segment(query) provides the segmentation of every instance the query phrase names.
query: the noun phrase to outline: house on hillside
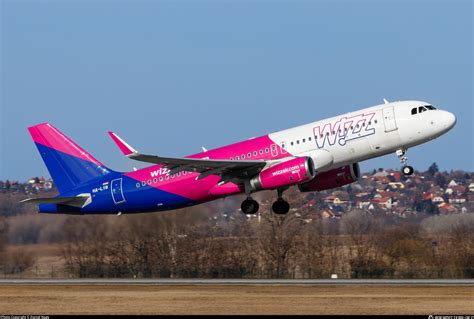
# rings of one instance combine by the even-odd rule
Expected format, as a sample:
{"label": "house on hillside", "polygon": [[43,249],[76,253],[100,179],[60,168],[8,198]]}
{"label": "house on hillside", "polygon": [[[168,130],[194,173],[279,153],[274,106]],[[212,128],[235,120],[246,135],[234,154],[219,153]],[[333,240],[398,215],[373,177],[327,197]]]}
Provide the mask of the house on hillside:
{"label": "house on hillside", "polygon": [[454,181],[456,180],[452,180],[448,183],[448,187],[453,187],[458,185],[459,184]]}
{"label": "house on hillside", "polygon": [[469,192],[474,192],[474,182],[473,182],[469,184],[468,189],[469,187]]}
{"label": "house on hillside", "polygon": [[446,203],[441,203],[443,204],[438,205],[438,207],[440,214],[452,214],[457,212],[457,211],[456,207],[450,204]]}

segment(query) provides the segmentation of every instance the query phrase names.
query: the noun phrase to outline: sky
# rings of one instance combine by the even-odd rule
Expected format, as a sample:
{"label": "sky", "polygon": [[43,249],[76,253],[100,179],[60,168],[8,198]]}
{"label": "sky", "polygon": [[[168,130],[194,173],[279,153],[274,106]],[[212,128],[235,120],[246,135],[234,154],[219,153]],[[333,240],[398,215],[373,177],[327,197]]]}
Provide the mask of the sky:
{"label": "sky", "polygon": [[[426,101],[457,115],[457,125],[446,135],[408,151],[409,163],[419,170],[424,170],[435,161],[441,170],[460,169],[474,171],[473,85],[473,5],[471,1],[231,1],[96,1],[92,0],[34,1],[0,0],[1,41],[0,46],[0,179],[25,180],[33,176],[49,175],[27,131],[27,127],[44,122],[51,123],[110,168],[123,171],[146,165],[124,158],[107,134],[110,129],[144,153],[168,156],[184,156],[200,152],[202,146],[209,149],[382,103],[383,97],[390,101],[414,99]],[[394,154],[361,163],[361,170],[401,167]]]}

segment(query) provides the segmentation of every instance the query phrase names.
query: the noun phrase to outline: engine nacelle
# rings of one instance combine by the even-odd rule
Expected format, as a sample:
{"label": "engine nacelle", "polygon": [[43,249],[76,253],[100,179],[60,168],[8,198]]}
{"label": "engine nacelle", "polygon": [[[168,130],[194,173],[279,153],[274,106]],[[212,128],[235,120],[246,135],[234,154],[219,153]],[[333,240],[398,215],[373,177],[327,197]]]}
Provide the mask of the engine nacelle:
{"label": "engine nacelle", "polygon": [[250,182],[252,190],[275,189],[306,182],[314,178],[315,172],[313,161],[310,157],[297,157],[274,165],[261,171],[258,176],[251,179]]}
{"label": "engine nacelle", "polygon": [[355,163],[350,165],[349,165],[330,170],[319,174],[312,180],[306,183],[298,185],[300,192],[320,191],[335,188],[349,184],[350,184],[358,180],[360,175],[359,164]]}

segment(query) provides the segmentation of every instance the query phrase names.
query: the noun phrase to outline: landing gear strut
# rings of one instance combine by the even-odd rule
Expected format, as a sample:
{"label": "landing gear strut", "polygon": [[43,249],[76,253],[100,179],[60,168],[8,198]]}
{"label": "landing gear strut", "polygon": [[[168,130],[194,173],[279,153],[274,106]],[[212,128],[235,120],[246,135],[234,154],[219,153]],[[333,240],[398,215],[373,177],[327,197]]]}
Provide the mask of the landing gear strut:
{"label": "landing gear strut", "polygon": [[242,212],[247,215],[251,214],[255,214],[259,211],[259,206],[258,202],[254,200],[251,196],[251,190],[250,183],[247,179],[244,184],[246,196],[246,199],[242,202],[241,207]]}
{"label": "landing gear strut", "polygon": [[277,200],[273,203],[272,208],[273,212],[276,214],[282,215],[287,214],[290,208],[290,207],[289,203],[282,198],[283,191],[286,189],[278,189],[277,192],[278,196]]}
{"label": "landing gear strut", "polygon": [[407,149],[405,149],[403,148],[396,151],[396,155],[397,155],[400,161],[403,165],[402,169],[402,173],[407,176],[409,176],[413,174],[414,172],[414,170],[412,166],[407,165],[407,161],[408,159],[406,155]]}

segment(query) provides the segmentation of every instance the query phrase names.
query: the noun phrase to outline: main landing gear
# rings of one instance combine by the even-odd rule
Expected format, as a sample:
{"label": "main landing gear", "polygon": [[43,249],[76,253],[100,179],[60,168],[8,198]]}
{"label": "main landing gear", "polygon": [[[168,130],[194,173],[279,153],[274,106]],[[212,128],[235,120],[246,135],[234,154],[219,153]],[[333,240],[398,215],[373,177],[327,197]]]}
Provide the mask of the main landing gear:
{"label": "main landing gear", "polygon": [[[241,210],[243,214],[250,215],[255,214],[259,211],[259,206],[258,202],[253,199],[250,195],[250,187],[247,187],[247,183],[245,186],[246,199],[242,202],[241,206]],[[276,201],[272,204],[272,209],[275,214],[281,215],[288,214],[290,207],[289,203],[282,198],[282,194],[285,189],[278,189],[277,191],[278,197]]]}
{"label": "main landing gear", "polygon": [[241,211],[245,214],[249,215],[257,213],[259,209],[259,205],[257,201],[254,200],[251,196],[251,191],[250,182],[246,179],[244,186],[245,187],[246,199],[242,202],[241,207]]}
{"label": "main landing gear", "polygon": [[400,161],[403,165],[402,169],[402,173],[407,176],[409,176],[413,174],[414,172],[414,168],[411,166],[407,165],[407,161],[408,159],[406,155],[407,151],[408,150],[403,148],[396,151],[396,155],[397,155]]}
{"label": "main landing gear", "polygon": [[282,194],[284,190],[285,189],[278,189],[277,192],[278,196],[277,200],[273,203],[272,208],[272,209],[275,214],[283,215],[288,213],[290,208],[290,207],[289,203],[282,198]]}
{"label": "main landing gear", "polygon": [[257,213],[259,209],[259,205],[257,201],[256,201],[250,197],[247,197],[247,199],[243,201],[241,205],[241,209],[244,214],[255,214]]}

